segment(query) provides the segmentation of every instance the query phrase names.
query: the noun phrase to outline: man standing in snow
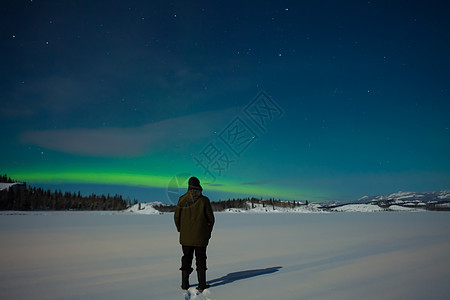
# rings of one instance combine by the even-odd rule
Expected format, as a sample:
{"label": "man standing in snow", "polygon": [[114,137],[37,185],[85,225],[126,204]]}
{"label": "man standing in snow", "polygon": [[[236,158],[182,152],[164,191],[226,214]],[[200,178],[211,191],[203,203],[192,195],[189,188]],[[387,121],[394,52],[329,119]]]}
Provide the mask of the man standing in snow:
{"label": "man standing in snow", "polygon": [[210,286],[206,284],[206,272],[207,268],[206,263],[206,250],[214,224],[215,220],[209,199],[202,195],[202,188],[199,179],[195,177],[191,177],[188,182],[188,191],[184,195],[180,197],[174,215],[175,222],[178,232],[180,232],[180,243],[182,246],[183,256],[181,260],[182,282],[182,289],[188,290],[189,286],[189,274],[193,271],[192,266],[193,255],[195,251],[198,282],[199,282],[198,289],[201,292]]}

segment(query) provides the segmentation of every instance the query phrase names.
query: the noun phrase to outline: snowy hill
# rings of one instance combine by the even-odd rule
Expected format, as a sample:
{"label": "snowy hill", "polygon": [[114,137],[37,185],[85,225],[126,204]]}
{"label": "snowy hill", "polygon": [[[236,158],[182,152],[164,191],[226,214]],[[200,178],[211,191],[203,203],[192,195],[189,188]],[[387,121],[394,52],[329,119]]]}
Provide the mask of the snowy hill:
{"label": "snowy hill", "polygon": [[125,211],[126,212],[134,213],[144,215],[149,215],[162,214],[162,213],[155,209],[154,206],[159,205],[161,205],[161,202],[151,202],[149,203],[139,203],[134,205]]}
{"label": "snowy hill", "polygon": [[[298,205],[294,207],[288,206],[284,207],[258,204],[247,203],[247,207],[243,208],[228,208],[222,211],[217,211],[214,213],[251,214],[267,214],[290,213],[308,214],[315,213],[349,212],[357,212],[370,213],[381,212],[404,211],[408,211],[445,210],[450,210],[450,202],[430,202],[426,203],[420,202],[411,202],[411,200],[402,203],[401,200],[397,200],[388,204],[376,201],[371,201],[368,203],[352,203],[344,204],[324,205],[317,203],[313,203]],[[136,205],[125,211],[140,214],[160,214],[173,212],[173,209],[165,209],[161,211],[157,209],[161,209],[161,202],[154,202],[150,203],[141,203],[141,209]],[[169,207],[163,205],[162,207]]]}
{"label": "snowy hill", "polygon": [[19,182],[16,182],[12,183],[0,183],[0,191],[7,190],[8,190],[12,187],[16,186],[20,186],[20,187],[24,186],[24,183]]}
{"label": "snowy hill", "polygon": [[442,190],[444,191],[426,192],[419,193],[415,192],[399,192],[391,194],[374,196],[370,197],[366,196],[359,199],[357,203],[376,205],[383,208],[391,210],[409,210],[413,209],[440,210],[450,210],[450,190]]}
{"label": "snowy hill", "polygon": [[384,195],[372,196],[365,196],[361,198],[356,201],[358,203],[384,203],[399,204],[418,203],[439,202],[446,201],[450,201],[450,190],[443,190],[445,191],[424,192],[420,193],[416,192],[404,192],[400,191],[396,193]]}
{"label": "snowy hill", "polygon": [[223,211],[223,213],[322,213],[326,211],[320,209],[320,204],[313,203],[306,205],[298,205],[294,207],[290,207],[286,206],[287,207],[274,206],[258,204],[252,204],[248,201],[248,209],[236,208],[230,208]]}

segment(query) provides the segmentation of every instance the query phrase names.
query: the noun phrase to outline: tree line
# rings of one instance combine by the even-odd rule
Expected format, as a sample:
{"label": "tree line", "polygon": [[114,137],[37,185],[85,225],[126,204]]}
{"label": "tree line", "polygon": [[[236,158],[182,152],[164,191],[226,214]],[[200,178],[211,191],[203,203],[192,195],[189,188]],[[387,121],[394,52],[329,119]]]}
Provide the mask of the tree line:
{"label": "tree line", "polygon": [[[214,212],[218,212],[223,211],[227,209],[237,209],[248,210],[252,208],[255,208],[257,204],[267,207],[272,208],[274,211],[276,207],[294,208],[297,206],[308,205],[308,201],[301,203],[297,201],[286,201],[278,200],[271,198],[267,200],[260,199],[256,198],[232,198],[234,199],[223,200],[211,202],[211,206]],[[177,205],[168,205],[162,204],[154,207],[161,212],[174,212]]]}
{"label": "tree line", "polygon": [[[82,196],[80,192],[77,193],[63,192],[59,190],[52,191],[34,187],[29,187],[25,183],[11,186],[7,189],[0,191],[0,210],[19,210],[23,211],[30,210],[121,210],[129,208],[132,204],[129,198],[125,199],[120,195],[109,196],[92,194],[88,196]],[[5,174],[0,179],[8,178]],[[15,183],[12,180],[6,183]],[[135,199],[133,204],[138,203]]]}
{"label": "tree line", "polygon": [[13,183],[16,181],[14,181],[9,177],[5,174],[4,175],[0,175],[0,183]]}

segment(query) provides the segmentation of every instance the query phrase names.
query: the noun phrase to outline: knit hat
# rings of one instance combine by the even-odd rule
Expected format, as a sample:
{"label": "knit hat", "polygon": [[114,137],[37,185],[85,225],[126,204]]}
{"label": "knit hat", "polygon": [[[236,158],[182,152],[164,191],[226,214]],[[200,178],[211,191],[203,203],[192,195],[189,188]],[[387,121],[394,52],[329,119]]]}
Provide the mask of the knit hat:
{"label": "knit hat", "polygon": [[203,190],[200,184],[200,182],[198,178],[196,177],[190,177],[188,183],[188,190],[192,189],[197,190],[203,191],[201,190]]}

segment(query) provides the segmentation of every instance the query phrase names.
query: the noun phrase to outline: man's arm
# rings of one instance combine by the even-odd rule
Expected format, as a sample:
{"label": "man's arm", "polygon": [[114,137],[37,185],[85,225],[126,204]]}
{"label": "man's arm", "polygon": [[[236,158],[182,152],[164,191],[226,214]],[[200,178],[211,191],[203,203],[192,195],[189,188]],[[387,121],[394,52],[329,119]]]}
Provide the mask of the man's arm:
{"label": "man's arm", "polygon": [[181,207],[178,205],[177,205],[175,210],[174,217],[175,224],[177,228],[177,231],[180,232],[180,221],[181,211]]}
{"label": "man's arm", "polygon": [[205,213],[209,228],[210,228],[210,232],[211,230],[212,232],[215,221],[215,218],[213,212],[209,199],[206,197]]}

